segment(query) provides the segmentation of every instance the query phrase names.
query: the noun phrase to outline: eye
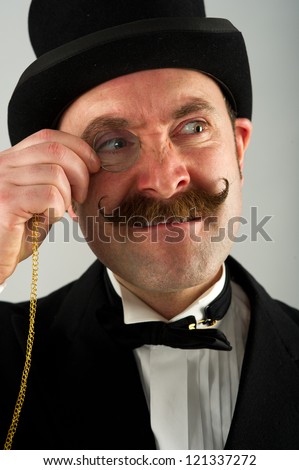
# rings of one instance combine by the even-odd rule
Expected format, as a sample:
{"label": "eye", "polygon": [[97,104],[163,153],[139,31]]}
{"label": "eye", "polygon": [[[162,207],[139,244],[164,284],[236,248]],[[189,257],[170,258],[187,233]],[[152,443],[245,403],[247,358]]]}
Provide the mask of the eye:
{"label": "eye", "polygon": [[93,148],[100,158],[102,168],[108,171],[115,172],[123,171],[131,167],[137,159],[139,155],[140,144],[137,136],[126,130],[107,131],[97,133],[94,139]]}
{"label": "eye", "polygon": [[207,124],[205,121],[200,120],[196,120],[187,123],[181,128],[180,133],[183,134],[202,134],[206,130]]}
{"label": "eye", "polygon": [[96,145],[95,151],[100,153],[104,151],[108,151],[115,152],[119,150],[124,149],[127,145],[128,147],[128,142],[124,139],[120,137],[115,137],[115,138],[108,140]]}

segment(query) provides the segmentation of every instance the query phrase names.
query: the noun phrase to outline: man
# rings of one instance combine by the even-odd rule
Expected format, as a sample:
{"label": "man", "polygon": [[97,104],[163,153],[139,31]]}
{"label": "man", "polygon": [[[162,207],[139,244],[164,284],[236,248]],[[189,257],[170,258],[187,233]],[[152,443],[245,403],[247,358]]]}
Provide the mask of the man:
{"label": "man", "polygon": [[[50,225],[67,211],[79,222],[87,242],[99,260],[78,280],[38,302],[35,343],[24,405],[12,448],[49,449],[202,449],[297,448],[299,441],[299,372],[298,311],[271,299],[249,274],[229,256],[241,209],[243,158],[251,136],[251,81],[243,36],[226,20],[204,18],[204,6],[198,1],[129,2],[72,2],[72,8],[67,3],[33,0],[29,16],[30,36],[39,59],[26,70],[15,89],[9,108],[9,129],[13,147],[1,154],[1,283],[11,275],[18,262],[32,254],[31,222],[34,214],[38,214],[39,243],[45,238]],[[3,373],[5,386],[1,388],[1,435],[4,442],[13,412],[24,362],[29,304],[1,304]]]}

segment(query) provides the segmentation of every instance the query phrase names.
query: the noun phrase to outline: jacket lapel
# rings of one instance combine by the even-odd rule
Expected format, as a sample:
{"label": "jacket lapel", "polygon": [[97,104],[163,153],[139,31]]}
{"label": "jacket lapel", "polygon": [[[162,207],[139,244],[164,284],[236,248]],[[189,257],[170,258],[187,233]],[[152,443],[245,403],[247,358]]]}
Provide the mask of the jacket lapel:
{"label": "jacket lapel", "polygon": [[272,300],[260,285],[239,265],[234,260],[230,259],[229,264],[234,277],[247,293],[251,304],[251,320],[236,406],[225,449],[294,449],[299,448],[299,356],[298,331],[295,325],[283,306]]}

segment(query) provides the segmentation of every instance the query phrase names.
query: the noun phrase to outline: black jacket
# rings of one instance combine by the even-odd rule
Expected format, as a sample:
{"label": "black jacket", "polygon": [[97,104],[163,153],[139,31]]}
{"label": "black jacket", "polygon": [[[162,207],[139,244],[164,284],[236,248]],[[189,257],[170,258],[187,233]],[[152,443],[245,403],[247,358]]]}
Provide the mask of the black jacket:
{"label": "black jacket", "polygon": [[[26,398],[19,425],[13,444],[13,449],[155,449],[155,441],[151,431],[149,414],[132,350],[116,343],[101,325],[101,314],[109,308],[121,309],[121,301],[114,295],[105,268],[97,260],[79,280],[62,288],[38,302],[35,342]],[[278,301],[273,300],[255,280],[233,258],[228,258],[227,263],[233,280],[242,286],[249,298],[251,305],[251,320],[236,406],[225,449],[299,449],[299,312]],[[0,438],[3,446],[12,415],[23,368],[28,321],[28,303],[13,304],[6,302],[0,302],[0,353],[1,375],[0,398]]]}

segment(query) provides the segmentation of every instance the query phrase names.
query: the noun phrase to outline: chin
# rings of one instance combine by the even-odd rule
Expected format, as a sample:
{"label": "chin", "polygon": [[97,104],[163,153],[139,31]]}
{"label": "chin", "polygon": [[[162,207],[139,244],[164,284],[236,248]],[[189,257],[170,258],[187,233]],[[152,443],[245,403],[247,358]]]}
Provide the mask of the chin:
{"label": "chin", "polygon": [[101,262],[122,279],[142,289],[149,291],[172,292],[193,287],[207,282],[216,276],[229,253],[231,246],[227,241],[222,243],[214,244],[206,240],[201,243],[186,244],[182,246],[175,245],[164,247],[159,246],[159,244],[147,246],[140,245],[133,247],[124,246],[108,247],[104,249],[93,250]]}

